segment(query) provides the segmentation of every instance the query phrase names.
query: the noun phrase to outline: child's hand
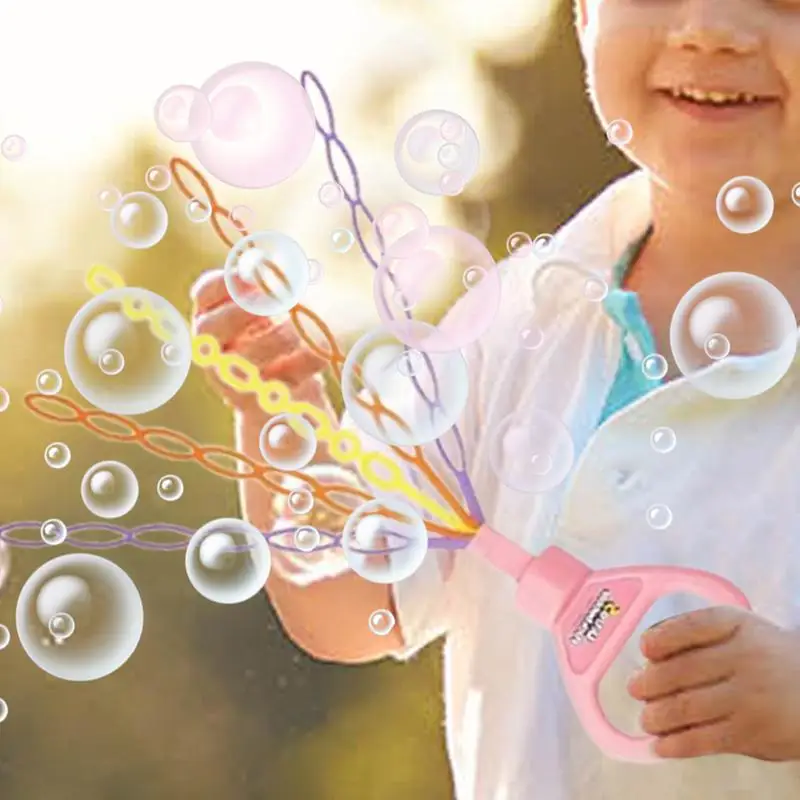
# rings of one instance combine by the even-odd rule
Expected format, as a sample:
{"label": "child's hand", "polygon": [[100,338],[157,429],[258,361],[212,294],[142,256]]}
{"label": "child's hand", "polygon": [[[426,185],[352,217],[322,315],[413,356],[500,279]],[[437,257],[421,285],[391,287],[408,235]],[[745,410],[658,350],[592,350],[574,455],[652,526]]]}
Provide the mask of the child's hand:
{"label": "child's hand", "polygon": [[629,684],[630,696],[647,703],[641,721],[645,732],[659,737],[654,750],[661,757],[682,758],[724,753],[740,754],[767,761],[800,760],[800,633],[785,630],[751,613],[732,608],[706,609],[672,618],[647,631],[641,641],[642,652],[650,662]]}

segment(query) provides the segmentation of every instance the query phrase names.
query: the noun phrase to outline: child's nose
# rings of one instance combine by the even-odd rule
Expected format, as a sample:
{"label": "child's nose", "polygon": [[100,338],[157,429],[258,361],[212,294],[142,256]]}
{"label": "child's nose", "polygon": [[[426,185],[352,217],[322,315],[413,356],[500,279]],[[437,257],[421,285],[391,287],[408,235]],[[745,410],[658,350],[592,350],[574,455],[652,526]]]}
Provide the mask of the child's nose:
{"label": "child's nose", "polygon": [[676,18],[668,36],[668,42],[671,46],[703,53],[749,54],[757,49],[760,43],[760,37],[755,21],[750,19],[753,4],[742,0],[686,0],[676,5]]}

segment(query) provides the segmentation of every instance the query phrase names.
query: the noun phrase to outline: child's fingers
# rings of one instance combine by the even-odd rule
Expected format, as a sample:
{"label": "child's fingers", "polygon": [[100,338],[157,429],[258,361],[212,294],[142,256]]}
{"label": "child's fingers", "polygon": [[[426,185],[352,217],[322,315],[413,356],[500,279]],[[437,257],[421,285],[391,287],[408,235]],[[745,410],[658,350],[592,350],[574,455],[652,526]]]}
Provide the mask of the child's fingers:
{"label": "child's fingers", "polygon": [[224,273],[221,268],[204,272],[191,287],[190,294],[195,310],[195,314],[203,314],[224,301],[230,301],[230,296],[224,281]]}
{"label": "child's fingers", "polygon": [[735,608],[714,607],[702,609],[668,619],[647,631],[642,637],[641,648],[643,654],[649,661],[659,661],[672,657],[678,653],[700,647],[721,643],[731,638],[738,630],[744,619],[745,612]]}
{"label": "child's fingers", "polygon": [[248,332],[257,330],[259,333],[274,327],[273,323],[267,318],[255,316],[232,302],[226,302],[215,310],[196,316],[193,323],[194,333],[202,335],[212,335],[219,343],[221,349],[225,350],[234,345],[237,340]]}
{"label": "child's fingers", "polygon": [[262,369],[261,374],[265,380],[275,380],[285,383],[290,386],[298,386],[304,383],[324,369],[328,363],[325,359],[306,348],[302,348],[276,358],[271,361]]}

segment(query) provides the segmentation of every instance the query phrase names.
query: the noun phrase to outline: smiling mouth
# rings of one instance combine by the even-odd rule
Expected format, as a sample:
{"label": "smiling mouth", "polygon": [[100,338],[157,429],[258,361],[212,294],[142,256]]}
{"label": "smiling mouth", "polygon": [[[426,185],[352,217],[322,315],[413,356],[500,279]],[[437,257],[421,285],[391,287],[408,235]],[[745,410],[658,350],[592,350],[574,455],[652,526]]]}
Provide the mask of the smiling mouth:
{"label": "smiling mouth", "polygon": [[778,98],[747,92],[733,92],[714,90],[703,90],[690,87],[680,87],[668,89],[662,89],[658,92],[675,101],[691,104],[700,107],[724,109],[753,107],[757,108],[776,102]]}

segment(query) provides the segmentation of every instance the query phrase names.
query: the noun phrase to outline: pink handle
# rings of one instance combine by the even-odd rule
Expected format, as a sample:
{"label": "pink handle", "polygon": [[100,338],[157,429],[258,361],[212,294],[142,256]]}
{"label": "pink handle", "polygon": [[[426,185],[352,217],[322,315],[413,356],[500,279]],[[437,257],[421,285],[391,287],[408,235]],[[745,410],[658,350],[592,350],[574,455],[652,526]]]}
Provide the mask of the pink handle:
{"label": "pink handle", "polygon": [[471,548],[519,582],[518,601],[523,611],[553,633],[564,682],[586,732],[608,756],[620,760],[644,763],[660,761],[652,751],[653,736],[630,736],[617,729],[606,718],[599,700],[599,689],[602,679],[647,612],[657,600],[669,594],[688,593],[700,596],[716,605],[731,605],[749,609],[750,605],[743,593],[729,581],[711,573],[687,568],[638,566],[594,571],[559,548],[549,547],[536,559],[517,545],[484,526],[477,534]]}

